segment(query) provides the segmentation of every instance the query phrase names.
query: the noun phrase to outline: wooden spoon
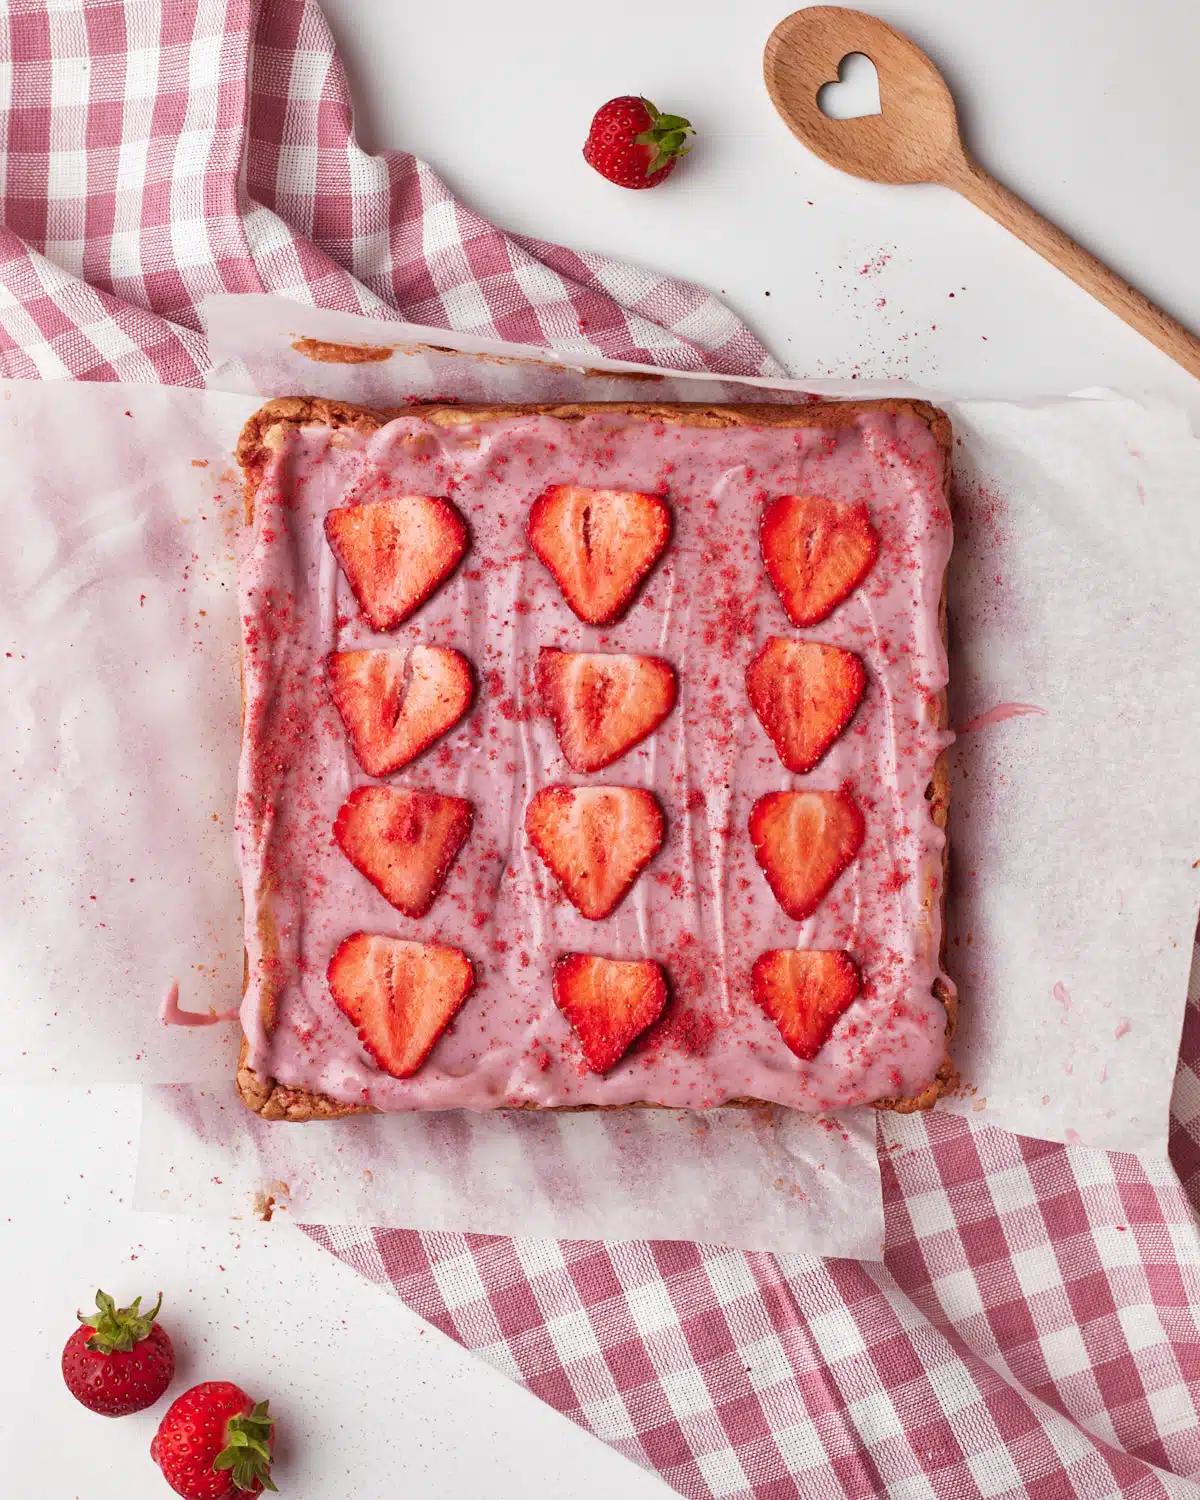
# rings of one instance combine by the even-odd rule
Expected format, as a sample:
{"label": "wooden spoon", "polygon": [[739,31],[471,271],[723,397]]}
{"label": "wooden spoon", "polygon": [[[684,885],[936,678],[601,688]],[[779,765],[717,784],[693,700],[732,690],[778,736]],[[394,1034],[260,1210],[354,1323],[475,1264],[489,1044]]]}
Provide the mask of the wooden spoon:
{"label": "wooden spoon", "polygon": [[[792,133],[827,163],[859,177],[883,183],[938,183],[959,192],[1044,257],[1196,377],[1200,378],[1200,340],[982,169],[966,152],[960,135],[953,98],[935,66],[907,37],[872,15],[832,6],[816,6],[794,12],[777,26],[766,44],[763,73],[772,102]],[[874,63],[879,81],[880,114],[851,119],[832,120],[818,107],[817,94],[824,84],[837,80],[840,62],[851,53],[863,53]]]}

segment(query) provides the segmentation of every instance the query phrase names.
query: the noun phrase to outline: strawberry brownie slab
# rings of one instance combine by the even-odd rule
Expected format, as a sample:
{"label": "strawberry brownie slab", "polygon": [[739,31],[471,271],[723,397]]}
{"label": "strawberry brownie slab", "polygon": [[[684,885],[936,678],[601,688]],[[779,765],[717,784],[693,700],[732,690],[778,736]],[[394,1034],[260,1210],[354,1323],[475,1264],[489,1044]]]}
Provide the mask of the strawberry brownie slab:
{"label": "strawberry brownie slab", "polygon": [[761,1100],[813,1112],[870,1104],[905,1109],[929,1106],[950,1081],[955,993],[941,966],[947,807],[944,582],[951,546],[948,419],[924,403],[897,401],[786,406],[588,405],[549,407],[414,406],[380,413],[312,397],[272,401],[250,420],[239,444],[248,507],[239,560],[245,714],[237,815],[247,961],[239,1092],[265,1118],[307,1119],[374,1110],[618,1107],[645,1104],[694,1109]]}

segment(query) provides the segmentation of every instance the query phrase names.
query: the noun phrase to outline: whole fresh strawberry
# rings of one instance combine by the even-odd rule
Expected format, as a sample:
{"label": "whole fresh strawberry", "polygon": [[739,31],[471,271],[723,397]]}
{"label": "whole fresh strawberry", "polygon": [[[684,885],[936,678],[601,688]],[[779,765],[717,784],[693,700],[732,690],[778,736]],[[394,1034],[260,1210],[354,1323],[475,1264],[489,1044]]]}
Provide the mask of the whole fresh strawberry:
{"label": "whole fresh strawberry", "polygon": [[221,1500],[260,1496],[264,1490],[278,1492],[269,1474],[274,1437],[267,1401],[254,1403],[238,1385],[224,1381],[209,1381],[194,1386],[172,1403],[162,1420],[149,1450],[171,1488],[186,1500]]}
{"label": "whole fresh strawberry", "polygon": [[113,1298],[102,1291],[96,1293],[97,1312],[87,1317],[80,1315],[80,1325],[66,1342],[61,1363],[65,1384],[78,1401],[96,1413],[114,1417],[140,1411],[156,1403],[173,1379],[175,1360],[171,1339],[155,1320],[162,1304],[161,1293],[153,1310],[143,1314],[140,1310],[140,1296],[127,1308],[117,1308]]}
{"label": "whole fresh strawberry", "polygon": [[691,149],[686,137],[695,133],[688,120],[676,115],[661,114],[649,100],[638,96],[622,96],[606,102],[595,114],[583,150],[584,159],[606,179],[625,188],[638,189],[656,186],[671,174],[679,157]]}

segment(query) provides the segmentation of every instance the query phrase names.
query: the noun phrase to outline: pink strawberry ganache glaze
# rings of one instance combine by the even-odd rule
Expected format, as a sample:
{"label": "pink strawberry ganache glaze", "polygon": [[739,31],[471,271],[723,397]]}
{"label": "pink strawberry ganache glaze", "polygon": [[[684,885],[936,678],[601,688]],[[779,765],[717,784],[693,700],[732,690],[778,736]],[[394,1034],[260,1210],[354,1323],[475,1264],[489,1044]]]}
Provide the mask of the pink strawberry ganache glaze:
{"label": "pink strawberry ganache glaze", "polygon": [[[249,979],[241,1014],[255,1070],[284,1084],[387,1110],[655,1103],[697,1109],[748,1096],[813,1112],[917,1093],[933,1079],[944,1053],[945,1012],[930,990],[939,972],[942,834],[930,819],[926,791],[936,758],[952,737],[936,727],[934,703],[948,676],[937,611],[952,539],[940,448],[921,419],[869,408],[844,427],[697,428],[599,413],[571,421],[533,414],[444,429],[414,414],[367,433],[323,428],[292,430],[266,470],[239,558],[246,711],[237,811]],[[330,831],[345,796],[366,781],[329,697],[324,661],[330,650],[424,642],[457,647],[473,662],[478,687],[472,712],[441,741],[390,781],[470,798],[475,826],[429,915],[403,918],[338,851]],[[550,482],[662,493],[673,511],[672,542],[624,620],[604,629],[582,625],[528,545],[524,528],[530,505]],[[325,970],[338,943],[357,929],[457,946],[472,958],[477,985],[416,1076],[399,1081],[376,1068],[329,994]],[[471,546],[457,573],[399,630],[379,638],[365,622],[322,534],[328,509],[395,493],[450,496],[470,523]],[[666,843],[613,916],[588,922],[564,898],[523,832],[524,809],[535,790],[551,784],[636,785],[654,790],[667,817]],[[570,772],[535,694],[535,664],[540,646],[663,655],[678,671],[679,703],[657,732],[606,770],[585,777]],[[863,584],[819,626],[791,628],[761,562],[757,523],[765,500],[789,492],[868,502],[881,554]],[[858,713],[823,762],[803,778],[788,774],[746,700],[744,668],[772,633],[838,643],[863,656],[869,683]],[[768,790],[852,787],[868,824],[864,847],[812,917],[798,925],[779,908],[754,857],[746,826],[753,801]],[[667,970],[672,998],[663,1017],[605,1077],[588,1072],[572,1030],[552,1001],[551,964],[565,951],[657,959]],[[766,948],[847,948],[862,967],[863,988],[812,1062],[798,1060],[750,994],[750,966]]]}

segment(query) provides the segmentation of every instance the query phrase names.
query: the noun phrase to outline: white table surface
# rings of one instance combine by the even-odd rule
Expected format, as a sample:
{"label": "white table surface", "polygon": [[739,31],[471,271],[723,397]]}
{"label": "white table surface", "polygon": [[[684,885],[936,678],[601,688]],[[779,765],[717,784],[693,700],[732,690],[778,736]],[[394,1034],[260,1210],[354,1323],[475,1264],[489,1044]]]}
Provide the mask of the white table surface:
{"label": "white table surface", "polygon": [[[762,42],[787,8],[777,0],[695,0],[664,13],[635,0],[588,8],[547,0],[421,6],[384,0],[325,0],[357,94],[360,137],[370,149],[399,144],[424,156],[465,200],[510,229],[666,269],[721,291],[797,375],[902,376],[960,394],[1026,394],[1101,385],[1171,395],[1200,410],[1200,386],[966,204],[935,188],[880,188],[843,178],[803,151],[773,114],[759,78]],[[168,1493],[145,1454],[158,1414],[108,1422],[75,1409],[59,1383],[58,1356],[74,1313],[99,1284],[123,1298],[164,1289],[184,1381],[228,1376],[273,1399],[284,1421],[278,1479],[292,1500],[556,1496],[556,1500],[663,1495],[667,1490],[472,1357],[289,1228],[135,1215],[130,1206],[139,1119],[135,1089],[6,1091],[0,1123],[0,1261],[7,1293],[7,1356],[0,1364],[0,1465],[5,1491],[29,1500],[152,1500]],[[1200,50],[1200,9],[1190,0],[898,0],[877,7],[934,55],[952,84],[980,160],[1183,320],[1200,330],[1200,287],[1193,273],[1200,241],[1200,98],[1193,67]],[[578,158],[591,111],[608,96],[639,91],[698,125],[701,143],[664,189],[632,194],[603,183]]]}

